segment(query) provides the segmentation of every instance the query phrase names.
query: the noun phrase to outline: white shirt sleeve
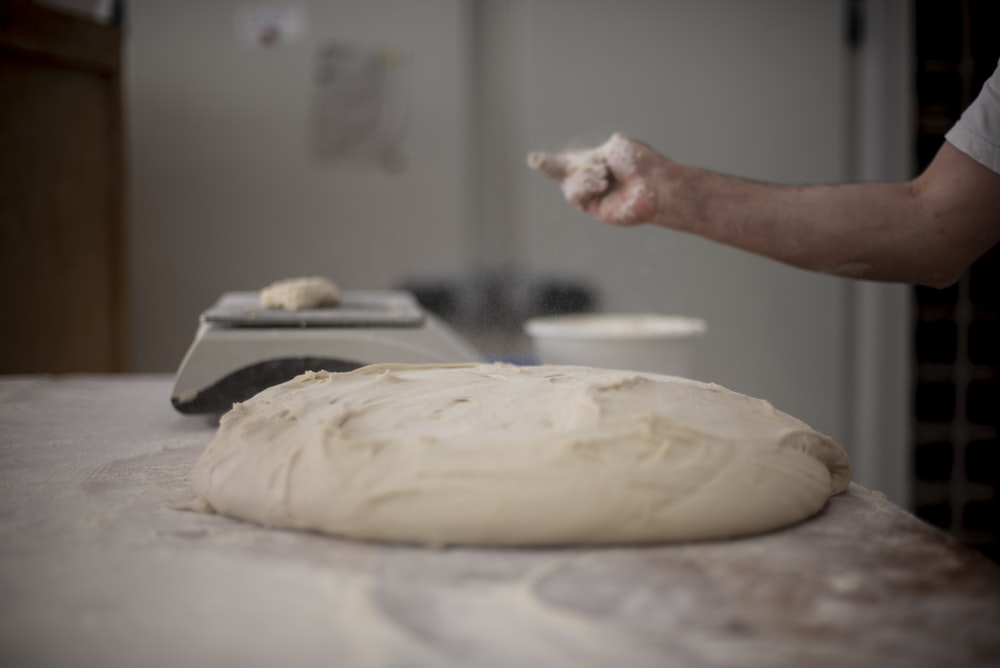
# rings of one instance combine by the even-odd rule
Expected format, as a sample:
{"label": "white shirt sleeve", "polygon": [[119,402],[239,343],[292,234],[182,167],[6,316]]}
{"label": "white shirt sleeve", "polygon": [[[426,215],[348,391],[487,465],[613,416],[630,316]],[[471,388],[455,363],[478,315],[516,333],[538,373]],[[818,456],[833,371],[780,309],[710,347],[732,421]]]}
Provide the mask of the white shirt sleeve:
{"label": "white shirt sleeve", "polygon": [[998,67],[984,85],[978,96],[964,112],[959,120],[948,132],[945,137],[948,142],[978,162],[995,172],[1000,173],[1000,63]]}

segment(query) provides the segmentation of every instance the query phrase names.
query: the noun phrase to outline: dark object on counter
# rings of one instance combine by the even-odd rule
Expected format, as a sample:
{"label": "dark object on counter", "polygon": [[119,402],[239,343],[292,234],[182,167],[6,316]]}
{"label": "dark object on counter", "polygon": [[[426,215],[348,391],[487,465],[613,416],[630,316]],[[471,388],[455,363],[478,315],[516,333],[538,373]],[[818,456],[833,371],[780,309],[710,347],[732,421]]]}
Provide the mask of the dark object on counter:
{"label": "dark object on counter", "polygon": [[239,369],[225,376],[192,397],[171,396],[171,403],[177,411],[187,414],[219,414],[229,411],[235,402],[245,401],[266,388],[286,381],[308,371],[324,370],[334,372],[347,372],[363,366],[365,362],[335,359],[324,357],[297,357],[265,360]]}
{"label": "dark object on counter", "polygon": [[584,282],[570,279],[550,278],[528,279],[514,275],[494,274],[469,278],[463,277],[409,281],[402,284],[401,288],[413,294],[424,308],[447,321],[458,322],[487,322],[496,327],[519,329],[526,319],[546,315],[557,315],[595,311],[598,303],[596,291]]}

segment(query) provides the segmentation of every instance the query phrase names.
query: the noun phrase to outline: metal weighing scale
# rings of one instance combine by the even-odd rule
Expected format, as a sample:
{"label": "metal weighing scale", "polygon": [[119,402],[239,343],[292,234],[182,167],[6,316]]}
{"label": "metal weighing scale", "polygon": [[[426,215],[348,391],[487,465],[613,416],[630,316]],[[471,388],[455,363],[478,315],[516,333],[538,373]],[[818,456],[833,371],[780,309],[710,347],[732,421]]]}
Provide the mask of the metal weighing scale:
{"label": "metal weighing scale", "polygon": [[423,309],[412,295],[404,290],[344,291],[338,306],[298,311],[267,309],[260,304],[257,292],[227,292],[212,306],[201,314],[196,336],[178,371],[171,398],[173,406],[182,413],[221,413],[229,410],[235,402],[244,401],[264,389],[309,370],[348,371],[375,362],[422,363],[460,363],[482,361],[482,356],[437,317]]}

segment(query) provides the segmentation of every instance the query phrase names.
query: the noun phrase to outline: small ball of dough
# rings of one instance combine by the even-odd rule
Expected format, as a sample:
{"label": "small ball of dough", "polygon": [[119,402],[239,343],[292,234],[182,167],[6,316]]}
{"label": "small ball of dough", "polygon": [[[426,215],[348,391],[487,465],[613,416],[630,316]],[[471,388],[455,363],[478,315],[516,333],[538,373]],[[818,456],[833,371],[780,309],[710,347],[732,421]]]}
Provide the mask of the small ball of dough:
{"label": "small ball of dough", "polygon": [[339,288],[332,282],[324,277],[315,276],[286,279],[277,281],[261,290],[259,298],[261,303],[265,308],[295,311],[310,309],[326,306],[335,306],[340,302],[341,296]]}

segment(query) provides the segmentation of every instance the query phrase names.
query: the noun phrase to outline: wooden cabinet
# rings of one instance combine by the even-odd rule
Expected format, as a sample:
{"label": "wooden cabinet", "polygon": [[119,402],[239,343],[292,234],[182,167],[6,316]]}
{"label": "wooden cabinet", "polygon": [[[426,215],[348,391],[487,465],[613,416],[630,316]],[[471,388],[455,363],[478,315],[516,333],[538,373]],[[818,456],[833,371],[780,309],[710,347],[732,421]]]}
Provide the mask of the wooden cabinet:
{"label": "wooden cabinet", "polygon": [[26,3],[5,0],[0,3],[0,295],[0,373],[73,372],[110,372],[127,370],[126,240],[123,216],[123,181],[121,87],[121,30]]}

